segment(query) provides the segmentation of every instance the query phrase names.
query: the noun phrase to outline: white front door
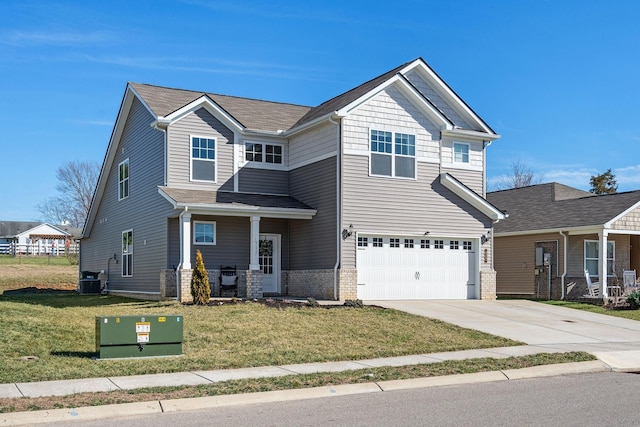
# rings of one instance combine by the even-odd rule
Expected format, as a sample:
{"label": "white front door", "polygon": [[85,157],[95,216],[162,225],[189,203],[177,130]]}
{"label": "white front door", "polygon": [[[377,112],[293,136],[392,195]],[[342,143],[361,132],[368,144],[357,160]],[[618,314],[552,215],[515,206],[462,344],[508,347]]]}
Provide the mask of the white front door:
{"label": "white front door", "polygon": [[260,234],[259,259],[260,267],[263,273],[263,293],[280,293],[280,235],[274,234]]}

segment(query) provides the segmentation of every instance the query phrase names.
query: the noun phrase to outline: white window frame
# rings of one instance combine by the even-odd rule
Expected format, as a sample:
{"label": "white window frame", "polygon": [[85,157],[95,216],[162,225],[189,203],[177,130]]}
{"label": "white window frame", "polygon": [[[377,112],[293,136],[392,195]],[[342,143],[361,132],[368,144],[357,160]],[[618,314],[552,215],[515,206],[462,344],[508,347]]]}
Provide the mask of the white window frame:
{"label": "white window frame", "polygon": [[[118,164],[118,200],[122,200],[128,197],[130,192],[130,168],[129,157]],[[123,165],[126,165],[126,172],[127,176],[123,178],[121,173]],[[122,193],[126,192],[126,194]]]}
{"label": "white window frame", "polygon": [[382,237],[373,237],[372,240],[372,247],[383,247],[384,245],[384,241]]}
{"label": "white window frame", "polygon": [[[193,245],[207,245],[211,246],[216,245],[217,228],[216,221],[193,221]],[[213,229],[212,242],[201,242],[196,240],[197,236],[197,226],[202,224],[203,225],[212,225]]]}
{"label": "white window frame", "polygon": [[[194,134],[189,136],[189,158],[190,180],[196,182],[217,183],[218,167],[217,163],[218,153],[217,142],[217,138],[213,136],[209,136],[197,135]],[[214,154],[214,159],[202,158],[193,156],[193,143],[194,138],[210,140],[213,140],[214,144],[213,150]],[[193,160],[213,162],[214,174],[213,180],[203,179],[197,179],[193,177]]]}
{"label": "white window frame", "polygon": [[[133,229],[129,229],[122,231],[121,238],[122,252],[121,257],[122,257],[121,261],[122,265],[121,270],[121,277],[133,277],[133,258],[134,250]],[[125,235],[131,233],[130,245],[127,241],[126,248],[124,243],[125,241]]]}
{"label": "white window frame", "polygon": [[[272,142],[257,141],[249,140],[244,140],[244,146],[243,159],[246,164],[252,166],[260,168],[266,168],[279,169],[284,168],[285,164],[285,148],[284,144]],[[262,158],[261,160],[247,160],[247,144],[256,145],[260,145]],[[280,157],[281,161],[279,163],[267,162],[267,146],[279,147],[281,151]]]}
{"label": "white window frame", "polygon": [[[403,179],[416,180],[418,175],[417,166],[417,139],[415,134],[403,132],[395,132],[379,129],[370,128],[368,136],[369,169],[369,176]],[[372,132],[383,132],[391,135],[391,153],[376,151],[372,150]],[[391,157],[391,175],[378,174],[372,172],[372,155],[387,156]],[[396,175],[396,157],[405,158],[413,158],[414,162],[413,168],[414,170],[414,176],[412,177],[400,176]],[[406,136],[413,137],[413,155],[408,155],[397,153],[397,137]]]}
{"label": "white window frame", "polygon": [[[600,249],[599,246],[599,240],[584,240],[583,249],[583,255],[584,269],[588,270],[590,275],[596,277],[600,277],[599,269],[600,265],[598,257],[594,258],[591,257],[587,258],[587,245],[593,242],[596,246],[596,254],[599,254]],[[607,271],[607,277],[614,277],[615,255],[615,241],[607,240],[607,246],[612,245],[612,258],[608,258],[608,249],[607,252],[607,268],[609,271],[609,265],[611,265],[611,272]],[[597,270],[595,273],[590,270],[587,265],[587,261],[596,261],[595,265]]]}
{"label": "white window frame", "polygon": [[[452,149],[452,159],[454,164],[458,164],[471,165],[471,149],[469,143],[461,142],[453,142]],[[466,153],[465,153],[461,153],[463,157],[463,160],[458,160],[456,154],[456,147],[466,147]],[[464,154],[466,154],[466,162],[464,159]]]}
{"label": "white window frame", "polygon": [[359,247],[367,247],[369,246],[368,237],[364,236],[358,236],[357,245]]}

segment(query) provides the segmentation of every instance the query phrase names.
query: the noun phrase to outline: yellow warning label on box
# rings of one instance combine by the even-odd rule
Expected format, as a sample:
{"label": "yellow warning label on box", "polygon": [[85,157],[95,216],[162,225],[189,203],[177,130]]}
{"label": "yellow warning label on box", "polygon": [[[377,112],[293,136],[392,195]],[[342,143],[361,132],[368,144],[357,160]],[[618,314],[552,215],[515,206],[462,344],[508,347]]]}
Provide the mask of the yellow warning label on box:
{"label": "yellow warning label on box", "polygon": [[136,333],[149,333],[150,331],[150,322],[137,322],[136,325]]}
{"label": "yellow warning label on box", "polygon": [[161,322],[166,322],[166,317],[162,316],[163,317],[158,317],[158,322],[163,323]]}
{"label": "yellow warning label on box", "polygon": [[149,333],[138,333],[137,336],[137,342],[140,343],[148,343],[149,341]]}

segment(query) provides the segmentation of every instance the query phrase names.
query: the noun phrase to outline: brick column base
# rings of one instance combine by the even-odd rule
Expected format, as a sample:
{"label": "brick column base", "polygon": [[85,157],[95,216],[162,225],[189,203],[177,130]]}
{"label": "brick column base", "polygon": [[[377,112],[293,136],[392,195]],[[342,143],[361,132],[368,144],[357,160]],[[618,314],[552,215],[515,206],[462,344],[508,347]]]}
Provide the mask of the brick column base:
{"label": "brick column base", "polygon": [[246,275],[246,299],[263,299],[263,272],[260,270],[247,270]]}
{"label": "brick column base", "polygon": [[496,289],[496,270],[491,270],[487,271],[480,271],[480,300],[494,300],[497,298]]}
{"label": "brick column base", "polygon": [[178,297],[179,301],[184,302],[192,302],[193,298],[191,294],[191,281],[193,270],[189,269],[182,269],[177,271],[178,279],[179,277],[178,286]]}

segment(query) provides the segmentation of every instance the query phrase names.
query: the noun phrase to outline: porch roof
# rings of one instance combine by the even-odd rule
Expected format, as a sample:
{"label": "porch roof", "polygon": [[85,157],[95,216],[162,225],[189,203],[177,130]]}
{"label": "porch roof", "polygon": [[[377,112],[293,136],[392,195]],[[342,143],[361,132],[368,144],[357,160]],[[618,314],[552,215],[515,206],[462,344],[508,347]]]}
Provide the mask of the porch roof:
{"label": "porch roof", "polygon": [[496,234],[507,233],[542,232],[540,231],[597,228],[605,228],[615,219],[640,203],[640,191],[635,191],[604,195],[596,195],[557,183],[549,183],[487,193],[487,198],[490,202],[508,213],[509,218],[495,225]]}
{"label": "porch roof", "polygon": [[270,217],[296,219],[311,219],[318,211],[290,196],[227,192],[208,190],[181,189],[166,187],[158,187],[160,194],[164,197],[177,209],[187,209],[192,213],[212,214],[224,216],[250,216],[257,215],[265,217]]}

